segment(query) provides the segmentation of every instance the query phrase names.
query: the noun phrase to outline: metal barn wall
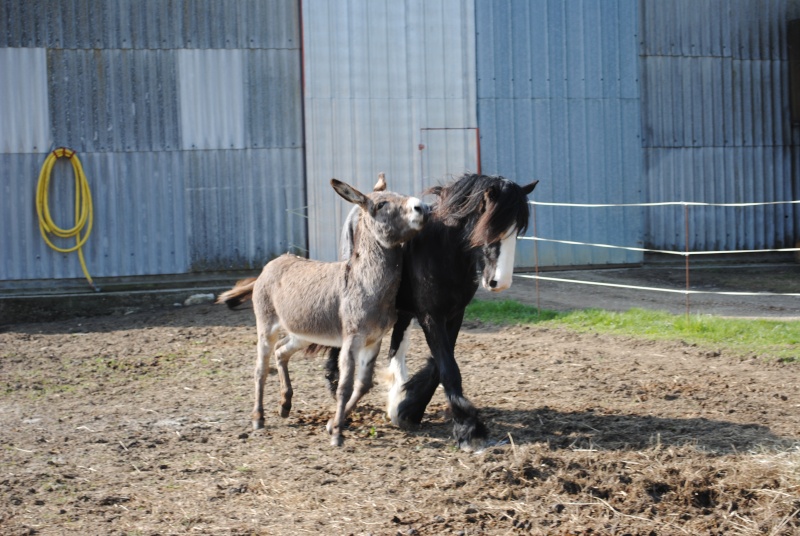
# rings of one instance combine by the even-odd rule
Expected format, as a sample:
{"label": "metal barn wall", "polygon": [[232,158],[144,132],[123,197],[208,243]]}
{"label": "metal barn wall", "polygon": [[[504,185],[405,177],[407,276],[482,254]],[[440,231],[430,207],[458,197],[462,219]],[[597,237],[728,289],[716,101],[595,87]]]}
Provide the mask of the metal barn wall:
{"label": "metal barn wall", "polygon": [[[350,208],[327,184],[332,177],[347,181],[359,188],[371,190],[379,172],[386,172],[389,189],[414,195],[443,179],[478,167],[474,129],[476,125],[474,0],[353,0],[338,2],[323,0],[303,0],[305,88],[305,124],[306,136],[310,257],[330,261],[337,258],[337,244],[342,221]],[[423,130],[430,128],[451,128],[464,130]]]}
{"label": "metal barn wall", "polygon": [[[641,178],[640,99],[638,84],[638,0],[589,0],[565,2],[561,0],[476,0],[477,39],[478,106],[483,172],[502,175],[519,183],[541,180],[532,197],[539,201],[566,203],[637,203],[642,201]],[[642,210],[638,208],[588,208],[536,207],[537,235],[544,238],[639,247],[642,240]],[[544,266],[598,265],[642,262],[639,252],[538,242],[538,264]],[[522,240],[518,245],[516,266],[534,267],[534,242]]]}
{"label": "metal barn wall", "polygon": [[[786,29],[788,20],[800,17],[800,4],[793,0],[720,0],[712,2],[689,0],[641,0],[643,137],[644,157],[644,186],[648,202],[675,201],[718,203],[763,202],[797,200],[800,189],[796,172],[798,161],[790,120]],[[754,208],[691,207],[689,213],[689,249],[697,251],[792,247],[797,234],[800,213],[789,204]],[[683,208],[647,208],[645,237],[648,247],[682,251],[686,246]]]}
{"label": "metal barn wall", "polygon": [[[52,252],[39,235],[34,200],[38,173],[50,148],[63,145],[77,150],[92,190],[95,211],[93,232],[84,250],[90,272],[94,277],[129,276],[254,267],[287,250],[306,248],[305,220],[300,214],[305,203],[301,75],[300,9],[297,0],[268,0],[255,2],[201,1],[191,2],[75,0],[50,1],[0,0],[0,152],[2,195],[0,201],[0,281],[83,278],[76,255]],[[55,221],[63,227],[72,227],[72,167],[62,158],[53,170],[51,200]]]}

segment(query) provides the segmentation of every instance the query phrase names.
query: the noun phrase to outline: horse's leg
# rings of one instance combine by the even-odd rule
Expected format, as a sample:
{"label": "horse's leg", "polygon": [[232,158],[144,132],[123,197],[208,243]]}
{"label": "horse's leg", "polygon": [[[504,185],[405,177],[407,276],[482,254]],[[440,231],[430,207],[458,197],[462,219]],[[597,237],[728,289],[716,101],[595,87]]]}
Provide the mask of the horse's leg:
{"label": "horse's leg", "polygon": [[255,389],[254,402],[254,406],[252,414],[252,424],[254,429],[260,429],[264,428],[263,396],[265,379],[269,371],[269,356],[275,346],[278,337],[278,333],[272,330],[270,326],[264,325],[267,323],[257,320],[257,355],[255,363],[254,378]]}
{"label": "horse's leg", "polygon": [[404,386],[408,378],[408,373],[406,363],[406,357],[410,342],[409,327],[414,315],[398,312],[398,318],[392,332],[389,354],[390,360],[388,370],[391,375],[391,385],[388,392],[387,401],[387,414],[393,424],[400,425],[398,414],[398,407],[405,393]]}
{"label": "horse's leg", "polygon": [[288,371],[288,362],[291,356],[300,349],[308,345],[306,342],[299,339],[295,336],[289,335],[280,340],[276,345],[275,354],[275,359],[281,386],[281,400],[279,414],[282,418],[288,417],[292,406],[293,391]]}
{"label": "horse's leg", "polygon": [[373,346],[363,348],[359,353],[358,376],[356,380],[353,392],[346,406],[345,411],[346,417],[353,410],[361,398],[372,388],[373,384],[374,369],[377,356],[380,351],[381,341],[379,340]]}
{"label": "horse's leg", "polygon": [[340,349],[336,347],[331,347],[329,350],[325,366],[325,378],[329,393],[335,400],[339,377],[338,361],[340,353]]}
{"label": "horse's leg", "polygon": [[430,402],[440,382],[438,369],[434,357],[429,357],[422,369],[418,370],[403,386],[404,397],[397,408],[397,424],[402,428],[412,428],[422,422],[426,407]]}
{"label": "horse's leg", "polygon": [[328,423],[326,428],[331,436],[331,445],[340,447],[343,443],[343,437],[342,432],[344,427],[346,416],[346,405],[352,394],[353,390],[355,357],[363,346],[363,342],[360,337],[346,336],[343,343],[339,357],[339,370],[340,376],[337,391],[336,414]]}
{"label": "horse's leg", "polygon": [[482,444],[487,434],[487,430],[479,418],[478,411],[463,395],[460,370],[454,356],[455,339],[460,328],[463,313],[448,323],[444,318],[435,318],[429,315],[420,318],[420,324],[424,332],[439,374],[439,380],[444,388],[448,404],[453,416],[454,426],[453,433],[459,447],[464,450],[471,450]]}
{"label": "horse's leg", "polygon": [[[397,422],[401,427],[410,428],[419,424],[422,420],[426,409],[440,383],[440,377],[437,363],[434,357],[429,357],[424,366],[407,381],[404,385],[405,396],[397,410]],[[447,345],[454,348],[463,318],[463,310],[448,321],[442,321],[446,324],[447,340]],[[426,332],[426,339],[429,337]]]}

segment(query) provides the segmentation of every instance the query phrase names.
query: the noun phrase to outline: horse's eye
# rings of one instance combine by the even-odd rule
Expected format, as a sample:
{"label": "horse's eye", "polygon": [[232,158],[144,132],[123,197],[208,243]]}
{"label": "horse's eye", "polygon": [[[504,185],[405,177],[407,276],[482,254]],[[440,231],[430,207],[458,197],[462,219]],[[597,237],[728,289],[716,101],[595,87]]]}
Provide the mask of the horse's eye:
{"label": "horse's eye", "polygon": [[376,205],[376,211],[380,211],[382,208],[388,204],[388,202],[384,201],[380,202]]}

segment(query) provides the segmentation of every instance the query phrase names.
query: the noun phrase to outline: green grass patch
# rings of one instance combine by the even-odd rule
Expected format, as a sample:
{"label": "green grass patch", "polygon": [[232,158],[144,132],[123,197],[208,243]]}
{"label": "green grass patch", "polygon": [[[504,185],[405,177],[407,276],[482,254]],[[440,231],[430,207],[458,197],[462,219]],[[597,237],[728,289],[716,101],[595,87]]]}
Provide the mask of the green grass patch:
{"label": "green grass patch", "polygon": [[500,301],[475,301],[468,306],[465,318],[499,325],[520,324],[543,324],[566,327],[583,332],[588,331],[661,340],[679,340],[705,347],[726,350],[742,356],[754,355],[789,362],[800,362],[800,321],[735,319],[704,315],[675,315],[664,312],[637,309],[621,312],[591,309],[562,312],[540,310],[512,300]]}

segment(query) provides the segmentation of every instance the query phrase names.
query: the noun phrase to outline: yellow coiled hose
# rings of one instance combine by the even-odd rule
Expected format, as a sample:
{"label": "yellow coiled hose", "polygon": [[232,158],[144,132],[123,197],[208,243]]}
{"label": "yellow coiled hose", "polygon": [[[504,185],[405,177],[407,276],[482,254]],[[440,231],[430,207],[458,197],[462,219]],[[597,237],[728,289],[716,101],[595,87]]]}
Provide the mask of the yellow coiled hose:
{"label": "yellow coiled hose", "polygon": [[[91,192],[83,169],[75,151],[65,147],[60,147],[51,152],[46,159],[43,165],[39,176],[36,195],[36,205],[40,231],[45,242],[54,250],[63,253],[78,252],[81,266],[86,279],[93,288],[97,290],[87,269],[82,249],[91,232],[93,211],[92,206]],[[57,159],[63,157],[68,158],[73,166],[75,181],[75,225],[69,229],[63,229],[57,226],[52,220],[49,208],[48,194],[52,169]],[[51,234],[60,238],[75,238],[76,243],[74,247],[62,248],[54,245],[49,236]]]}

